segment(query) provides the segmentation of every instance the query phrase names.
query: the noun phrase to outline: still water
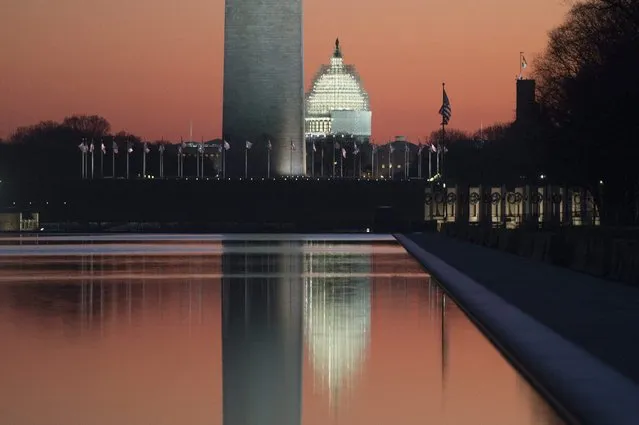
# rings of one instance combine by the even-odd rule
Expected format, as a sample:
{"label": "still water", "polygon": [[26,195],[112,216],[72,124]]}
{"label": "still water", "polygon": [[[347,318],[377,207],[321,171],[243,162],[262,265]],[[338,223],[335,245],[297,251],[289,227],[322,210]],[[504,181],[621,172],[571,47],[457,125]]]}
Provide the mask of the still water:
{"label": "still water", "polygon": [[371,424],[557,424],[562,423],[538,394],[521,378],[409,254],[391,238],[335,236],[128,236],[2,238],[0,245],[0,423],[13,425],[162,424],[286,425]]}

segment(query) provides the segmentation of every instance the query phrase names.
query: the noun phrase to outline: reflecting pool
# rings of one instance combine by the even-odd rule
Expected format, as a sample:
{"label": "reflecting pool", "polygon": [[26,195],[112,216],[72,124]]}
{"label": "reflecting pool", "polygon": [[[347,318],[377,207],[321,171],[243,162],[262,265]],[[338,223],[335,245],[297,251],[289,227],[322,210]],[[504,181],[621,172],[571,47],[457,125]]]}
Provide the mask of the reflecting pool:
{"label": "reflecting pool", "polygon": [[494,348],[420,266],[393,238],[376,236],[318,235],[309,236],[279,235],[110,235],[0,238],[0,332],[2,356],[0,368],[0,423],[13,425],[160,424],[287,425],[367,424],[561,424],[555,413]]}

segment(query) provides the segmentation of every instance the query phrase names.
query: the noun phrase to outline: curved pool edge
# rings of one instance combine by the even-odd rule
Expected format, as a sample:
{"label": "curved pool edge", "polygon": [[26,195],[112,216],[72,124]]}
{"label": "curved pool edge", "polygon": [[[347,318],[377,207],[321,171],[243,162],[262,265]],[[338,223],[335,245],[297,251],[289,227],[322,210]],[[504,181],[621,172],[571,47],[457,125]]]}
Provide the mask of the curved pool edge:
{"label": "curved pool edge", "polygon": [[514,366],[557,411],[569,423],[624,425],[636,424],[639,413],[639,386],[580,347],[565,339],[552,330],[498,296],[471,278],[421,247],[404,235],[394,235],[397,241],[434,277],[438,280],[444,290]]}

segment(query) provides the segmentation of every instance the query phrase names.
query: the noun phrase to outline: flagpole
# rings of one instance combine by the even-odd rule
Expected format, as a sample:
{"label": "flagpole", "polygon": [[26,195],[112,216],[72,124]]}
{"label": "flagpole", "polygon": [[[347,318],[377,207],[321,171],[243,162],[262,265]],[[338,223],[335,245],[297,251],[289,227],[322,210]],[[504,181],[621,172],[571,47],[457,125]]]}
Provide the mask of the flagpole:
{"label": "flagpole", "polygon": [[356,146],[354,141],[353,144],[353,178],[355,178],[357,169],[357,156],[355,153],[355,149],[357,149],[357,144]]}
{"label": "flagpole", "polygon": [[126,174],[126,178],[129,179],[129,174],[130,176],[129,169],[129,165],[130,151],[129,153],[130,147],[130,141],[127,141],[127,151],[126,149],[127,155],[126,159],[127,165]]}
{"label": "flagpole", "polygon": [[145,178],[146,174],[146,143],[144,143],[143,148],[143,176],[141,177]]}
{"label": "flagpole", "polygon": [[115,137],[114,135],[112,146],[112,177],[114,180],[115,176],[115,146],[117,146],[115,141]]}
{"label": "flagpole", "polygon": [[311,173],[312,177],[315,177],[314,158],[315,150],[315,143],[316,142],[312,141],[311,162]]}
{"label": "flagpole", "polygon": [[91,178],[93,181],[94,177],[94,143],[92,139],[91,162]]}
{"label": "flagpole", "polygon": [[344,149],[346,149],[342,146],[341,145],[340,159],[340,178],[343,178],[343,171],[344,153]]}
{"label": "flagpole", "polygon": [[375,177],[375,165],[374,161],[375,155],[375,146],[371,144],[371,178],[374,179]]}
{"label": "flagpole", "polygon": [[405,152],[405,162],[404,166],[405,178],[407,180],[409,176],[408,166],[409,162],[409,151],[408,142],[405,142],[404,148]]}
{"label": "flagpole", "polygon": [[245,178],[249,177],[248,176],[248,168],[247,164],[248,154],[248,146],[249,145],[245,144]]}
{"label": "flagpole", "polygon": [[420,142],[420,146],[418,150],[418,178],[421,179],[422,177],[422,147]]}
{"label": "flagpole", "polygon": [[201,173],[201,178],[204,178],[204,168],[205,160],[204,162],[205,156],[205,147],[204,142],[202,137],[201,144],[201,150],[202,148],[201,157],[201,165],[200,169]]}
{"label": "flagpole", "polygon": [[293,142],[291,138],[290,143],[290,174],[292,177],[293,173]]}
{"label": "flagpole", "polygon": [[82,141],[79,147],[81,152],[81,175],[83,180],[85,177],[85,171],[84,160],[85,162],[84,155],[85,155],[84,150],[84,139],[82,139]]}
{"label": "flagpole", "polygon": [[388,174],[389,180],[392,179],[391,166],[392,147],[390,140],[388,145],[389,147],[388,166]]}
{"label": "flagpole", "polygon": [[333,140],[333,152],[332,171],[332,177],[335,178],[336,168],[336,162],[335,153],[336,143],[334,139]]}
{"label": "flagpole", "polygon": [[[442,182],[444,178],[444,168],[445,160],[444,162],[445,145],[444,147],[445,141],[445,131],[446,119],[445,121],[443,114],[442,117],[442,133],[441,148],[440,146],[441,152],[441,164],[439,172],[441,178]],[[442,86],[443,93],[445,93],[445,84],[443,81]]]}
{"label": "flagpole", "polygon": [[324,149],[325,147],[323,142],[321,145],[321,169],[320,176],[323,177],[324,177]]}
{"label": "flagpole", "polygon": [[100,175],[103,180],[104,177],[104,153],[105,155],[104,149],[105,151],[104,139],[102,139],[100,148],[101,150],[101,171]]}
{"label": "flagpole", "polygon": [[267,178],[270,179],[270,165],[271,161],[270,160],[271,147],[270,145],[267,149]]}
{"label": "flagpole", "polygon": [[520,80],[523,79],[523,65],[522,61],[523,53],[525,52],[520,52],[519,61],[519,65],[520,71],[519,78]]}
{"label": "flagpole", "polygon": [[433,178],[432,177],[432,149],[429,145],[428,160],[428,171],[429,179]]}

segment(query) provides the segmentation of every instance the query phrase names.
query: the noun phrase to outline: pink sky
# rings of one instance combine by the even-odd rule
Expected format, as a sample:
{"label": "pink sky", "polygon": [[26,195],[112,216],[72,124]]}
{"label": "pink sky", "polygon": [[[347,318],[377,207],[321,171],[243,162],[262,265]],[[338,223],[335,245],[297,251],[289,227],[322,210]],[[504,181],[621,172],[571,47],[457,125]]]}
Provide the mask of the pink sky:
{"label": "pink sky", "polygon": [[[62,0],[4,0],[0,15],[0,39],[5,40],[0,61],[0,137],[7,137],[16,127],[77,113],[100,114],[112,123],[114,130],[124,129],[149,139],[188,137],[189,120],[193,120],[195,138],[215,138],[221,135],[224,0]],[[392,2],[376,0],[305,0],[305,73],[307,88],[318,67],[329,59],[335,37],[340,36],[346,63],[355,64],[370,95],[373,114],[373,138],[382,141],[396,135],[423,137],[437,127],[442,81],[446,81],[453,111],[450,127],[471,130],[494,122],[511,120],[514,115],[514,80],[518,72],[519,51],[526,51],[528,63],[545,47],[548,30],[560,23],[567,9],[566,2],[559,0],[514,2],[510,0],[397,0]]]}

